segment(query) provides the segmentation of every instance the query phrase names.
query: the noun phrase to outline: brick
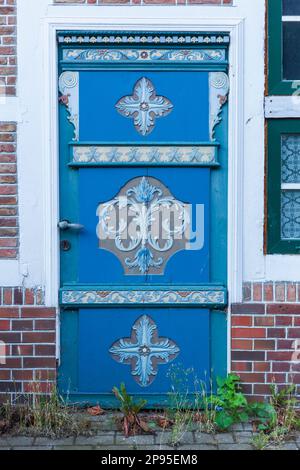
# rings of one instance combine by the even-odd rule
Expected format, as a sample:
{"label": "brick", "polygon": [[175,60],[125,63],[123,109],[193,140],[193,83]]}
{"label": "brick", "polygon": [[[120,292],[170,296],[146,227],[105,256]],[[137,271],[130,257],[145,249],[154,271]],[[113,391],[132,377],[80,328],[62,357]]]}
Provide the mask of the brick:
{"label": "brick", "polygon": [[33,321],[31,320],[16,320],[12,321],[12,330],[15,331],[32,331],[33,329]]}
{"label": "brick", "polygon": [[267,352],[267,360],[270,361],[289,361],[291,360],[292,352],[290,351],[285,352],[283,351],[269,351],[271,352]]}
{"label": "brick", "polygon": [[289,374],[288,377],[288,381],[289,383],[298,384],[296,385],[300,384],[300,374]]}
{"label": "brick", "polygon": [[55,343],[55,333],[47,332],[24,332],[22,335],[24,344],[25,343]]}
{"label": "brick", "polygon": [[293,323],[293,317],[291,316],[287,316],[288,315],[284,316],[277,316],[275,317],[276,321],[276,326],[291,326]]}
{"label": "brick", "polygon": [[38,330],[55,330],[56,326],[56,324],[55,320],[36,320],[35,323],[35,329]]}
{"label": "brick", "polygon": [[33,345],[26,345],[22,344],[20,345],[12,345],[12,356],[32,356],[33,354]]}
{"label": "brick", "polygon": [[254,318],[254,326],[274,326],[274,317],[272,316],[260,316]]}
{"label": "brick", "polygon": [[0,362],[0,368],[7,369],[21,368],[22,367],[22,363],[21,358],[14,358],[8,357],[6,358],[6,362],[5,364],[1,364]]}
{"label": "brick", "polygon": [[232,360],[235,361],[264,361],[265,359],[265,352],[263,351],[233,351],[231,355]]}
{"label": "brick", "polygon": [[240,314],[249,315],[253,315],[264,314],[265,312],[265,304],[254,304],[240,303],[238,304],[232,304],[231,309],[231,313],[234,315],[242,315]]}
{"label": "brick", "polygon": [[275,341],[271,340],[255,340],[254,343],[254,350],[275,350]]}
{"label": "brick", "polygon": [[10,330],[10,321],[8,320],[0,320],[0,331],[5,331],[6,329],[6,331]]}
{"label": "brick", "polygon": [[17,343],[21,342],[21,335],[20,333],[10,332],[4,332],[0,331],[0,341],[2,341],[9,344],[12,343]]}
{"label": "brick", "polygon": [[289,340],[283,339],[285,340],[279,339],[278,338],[277,345],[277,349],[280,350],[290,350],[294,347],[293,346],[294,341],[293,340]]}
{"label": "brick", "polygon": [[271,365],[269,362],[255,362],[253,368],[255,372],[266,372],[270,371]]}
{"label": "brick", "polygon": [[252,320],[253,322],[252,316],[245,316],[235,315],[237,316],[233,316],[231,322],[232,326],[252,326]]}
{"label": "brick", "polygon": [[233,361],[231,365],[232,371],[241,372],[239,371],[248,372],[252,372],[253,367],[252,362],[243,362]]}
{"label": "brick", "polygon": [[270,387],[269,385],[259,384],[254,384],[253,391],[255,394],[270,395]]}
{"label": "brick", "polygon": [[22,318],[55,318],[56,314],[56,312],[54,308],[38,307],[33,307],[35,308],[29,307],[23,307],[21,310],[21,314]]}
{"label": "brick", "polygon": [[287,288],[287,301],[290,302],[296,302],[296,298],[297,294],[296,284],[294,283],[288,283]]}
{"label": "brick", "polygon": [[19,381],[28,380],[33,380],[33,371],[31,370],[13,370],[12,373],[12,379],[15,380],[21,380]]}
{"label": "brick", "polygon": [[54,345],[36,345],[35,348],[35,355],[38,356],[55,356],[56,350],[56,346]]}
{"label": "brick", "polygon": [[268,328],[267,331],[267,337],[270,338],[285,338],[286,336],[286,330],[282,328]]}
{"label": "brick", "polygon": [[247,340],[233,339],[232,342],[232,349],[239,350],[252,350],[253,348],[253,341],[251,340]]}
{"label": "brick", "polygon": [[7,370],[0,370],[0,381],[9,380],[11,379],[11,371]]}
{"label": "brick", "polygon": [[256,301],[261,302],[262,300],[262,283],[254,283],[253,286],[253,301],[258,302]]}
{"label": "brick", "polygon": [[269,302],[273,302],[274,298],[273,289],[273,283],[265,283],[264,286],[264,301]]}
{"label": "brick", "polygon": [[242,381],[242,382],[251,383],[264,383],[265,379],[265,375],[261,373],[241,373],[239,374]]}
{"label": "brick", "polygon": [[53,391],[54,384],[49,382],[39,382],[41,383],[33,382],[25,382],[23,385],[25,394],[26,393],[40,393],[49,394]]}
{"label": "brick", "polygon": [[38,370],[40,369],[35,369],[34,372],[34,378],[37,380],[47,380],[47,381],[56,379],[56,369],[44,369]]}
{"label": "brick", "polygon": [[56,368],[56,359],[52,357],[47,358],[43,357],[32,357],[28,358],[24,358],[23,360],[24,366],[26,368]]}
{"label": "brick", "polygon": [[291,369],[291,363],[289,362],[273,362],[272,365],[272,371],[275,372],[289,372]]}
{"label": "brick", "polygon": [[299,339],[300,341],[300,328],[289,328],[288,331],[288,338],[292,338]]}
{"label": "brick", "polygon": [[284,302],[285,300],[285,283],[275,283],[275,300],[278,302]]}
{"label": "brick", "polygon": [[0,307],[0,318],[18,318],[19,316],[19,311],[17,308],[11,307]]}
{"label": "brick", "polygon": [[271,373],[273,374],[267,374],[267,382],[272,383],[276,383],[285,384],[286,382],[286,374],[277,374]]}
{"label": "brick", "polygon": [[21,392],[22,388],[22,384],[19,382],[13,382],[3,381],[5,382],[0,382],[0,392],[10,392],[14,393]]}
{"label": "brick", "polygon": [[34,303],[34,293],[32,289],[28,289],[28,287],[25,291],[25,304],[28,305],[33,305]]}
{"label": "brick", "polygon": [[233,328],[232,331],[232,337],[235,338],[265,338],[266,336],[266,329],[262,328]]}
{"label": "brick", "polygon": [[268,305],[267,306],[267,314],[280,315],[286,315],[284,314],[291,315],[300,315],[300,304],[270,304]]}

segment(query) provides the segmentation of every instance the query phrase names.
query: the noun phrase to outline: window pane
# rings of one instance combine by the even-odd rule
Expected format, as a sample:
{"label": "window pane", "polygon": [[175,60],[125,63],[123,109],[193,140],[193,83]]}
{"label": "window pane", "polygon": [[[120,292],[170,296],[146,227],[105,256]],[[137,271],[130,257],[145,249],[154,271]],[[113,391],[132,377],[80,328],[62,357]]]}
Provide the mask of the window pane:
{"label": "window pane", "polygon": [[300,239],[300,191],[282,191],[281,204],[281,239]]}
{"label": "window pane", "polygon": [[300,15],[300,1],[298,0],[283,0],[283,15]]}
{"label": "window pane", "polygon": [[300,79],[300,52],[299,48],[300,40],[300,22],[284,22],[283,25],[283,80],[295,80]]}
{"label": "window pane", "polygon": [[283,135],[281,141],[281,183],[300,183],[300,135]]}

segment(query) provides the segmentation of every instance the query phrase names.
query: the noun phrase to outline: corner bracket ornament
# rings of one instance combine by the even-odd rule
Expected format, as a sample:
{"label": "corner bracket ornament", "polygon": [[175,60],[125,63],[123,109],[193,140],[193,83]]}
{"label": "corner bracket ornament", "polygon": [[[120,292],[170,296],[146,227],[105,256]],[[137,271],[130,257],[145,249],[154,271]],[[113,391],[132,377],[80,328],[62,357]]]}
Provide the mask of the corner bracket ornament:
{"label": "corner bracket ornament", "polygon": [[109,351],[113,359],[121,364],[127,364],[131,366],[131,374],[136,382],[142,387],[147,387],[154,381],[158,373],[158,365],[170,363],[178,356],[180,350],[175,342],[168,338],[158,336],[157,326],[151,317],[144,315],[135,321],[133,325],[130,338],[121,338],[112,345]]}
{"label": "corner bracket ornament", "polygon": [[222,120],[221,114],[223,105],[227,102],[229,90],[229,79],[228,75],[224,72],[211,72],[209,75],[209,88],[210,116],[209,124],[210,132],[210,140],[213,141],[215,140],[215,128]]}
{"label": "corner bracket ornament", "polygon": [[79,141],[79,72],[67,71],[61,74],[59,78],[59,92],[62,94],[59,98],[59,102],[63,104],[67,107],[69,115],[68,119],[70,123],[74,126],[74,134],[73,141]]}
{"label": "corner bracket ornament", "polygon": [[157,95],[153,83],[145,77],[143,77],[137,81],[134,87],[132,95],[122,97],[115,105],[118,112],[123,116],[127,118],[132,118],[134,121],[134,125],[137,132],[144,136],[149,135],[155,127],[156,119],[167,116],[173,110],[173,105],[170,100],[165,97]]}

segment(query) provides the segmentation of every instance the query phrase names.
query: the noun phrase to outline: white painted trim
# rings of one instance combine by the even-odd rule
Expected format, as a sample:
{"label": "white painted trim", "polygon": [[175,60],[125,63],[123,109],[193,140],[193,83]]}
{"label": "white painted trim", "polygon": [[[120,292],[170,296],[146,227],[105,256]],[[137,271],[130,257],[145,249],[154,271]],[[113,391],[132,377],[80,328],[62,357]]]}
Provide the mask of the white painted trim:
{"label": "white painted trim", "polygon": [[296,96],[269,96],[265,98],[265,118],[275,118],[277,119],[282,118],[300,118],[300,97],[298,92]]}
{"label": "white painted trim", "polygon": [[284,183],[282,184],[281,185],[281,189],[287,191],[299,191],[300,189],[300,183]]}
{"label": "white painted trim", "polygon": [[282,16],[282,21],[285,22],[299,22],[300,20],[300,16],[296,16],[297,15],[293,16]]}

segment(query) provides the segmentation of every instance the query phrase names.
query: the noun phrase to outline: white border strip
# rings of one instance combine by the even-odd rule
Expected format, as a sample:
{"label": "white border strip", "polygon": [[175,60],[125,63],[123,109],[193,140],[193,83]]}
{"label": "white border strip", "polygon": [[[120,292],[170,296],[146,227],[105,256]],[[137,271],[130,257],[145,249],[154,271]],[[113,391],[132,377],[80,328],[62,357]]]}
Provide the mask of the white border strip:
{"label": "white border strip", "polygon": [[278,119],[283,118],[300,118],[300,102],[299,89],[300,81],[295,81],[295,92],[298,95],[292,96],[269,96],[265,98],[265,117],[268,118]]}

